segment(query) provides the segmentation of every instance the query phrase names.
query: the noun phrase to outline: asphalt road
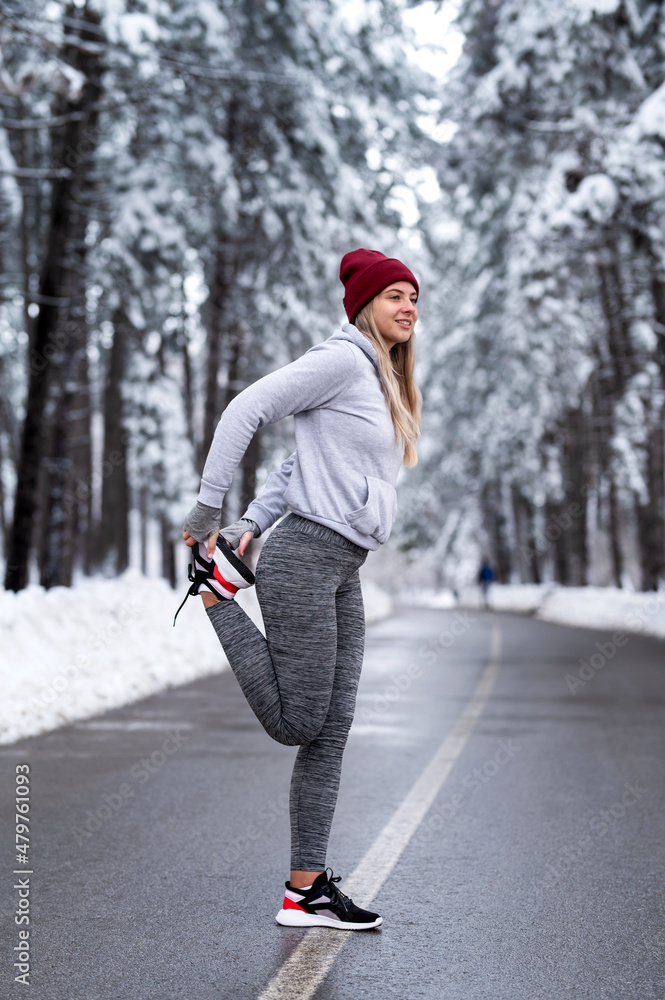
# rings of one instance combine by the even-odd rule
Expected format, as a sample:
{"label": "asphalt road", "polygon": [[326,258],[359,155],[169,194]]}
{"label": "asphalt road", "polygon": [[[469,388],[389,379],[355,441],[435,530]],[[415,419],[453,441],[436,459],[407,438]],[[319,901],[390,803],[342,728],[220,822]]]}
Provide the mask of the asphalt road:
{"label": "asphalt road", "polygon": [[[1,749],[2,975],[0,997],[30,996],[39,1000],[290,1000],[380,1000],[536,1000],[665,1000],[665,805],[665,644],[636,634],[611,654],[611,635],[492,613],[406,609],[370,629],[356,718],[347,751],[328,861],[337,873],[348,878],[389,825],[441,747],[455,746],[432,806],[407,843],[394,846],[393,866],[371,905],[385,916],[382,929],[360,934],[280,928],[274,921],[288,873],[288,783],[294,750],[273,743],[254,720],[230,672],[179,688],[87,721]],[[30,875],[14,875],[15,766],[30,764]],[[20,890],[12,887],[29,877],[30,987],[13,981]],[[487,699],[461,742],[454,734],[492,658],[492,634],[501,646]],[[585,684],[570,682],[596,653]],[[311,969],[329,970],[318,985]]]}

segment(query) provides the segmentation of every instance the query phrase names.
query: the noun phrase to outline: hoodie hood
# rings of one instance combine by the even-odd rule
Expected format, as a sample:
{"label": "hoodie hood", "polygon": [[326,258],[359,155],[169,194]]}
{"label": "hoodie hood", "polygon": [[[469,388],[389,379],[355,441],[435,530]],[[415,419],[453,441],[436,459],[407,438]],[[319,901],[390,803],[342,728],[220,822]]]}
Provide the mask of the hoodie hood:
{"label": "hoodie hood", "polygon": [[378,375],[380,376],[376,351],[373,345],[370,341],[357,327],[350,323],[345,323],[331,335],[330,340],[335,339],[347,340],[357,346],[368,356],[375,368]]}

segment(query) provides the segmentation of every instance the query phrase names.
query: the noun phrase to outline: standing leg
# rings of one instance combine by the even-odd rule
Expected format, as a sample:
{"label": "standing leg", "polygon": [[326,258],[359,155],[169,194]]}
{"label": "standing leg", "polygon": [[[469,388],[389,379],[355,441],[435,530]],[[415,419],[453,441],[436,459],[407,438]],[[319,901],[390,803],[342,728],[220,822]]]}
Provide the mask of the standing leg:
{"label": "standing leg", "polygon": [[339,787],[343,753],[355,710],[356,693],[364,655],[365,618],[358,570],[338,589],[335,600],[337,631],[335,672],[328,712],[320,732],[314,739],[300,747],[294,767],[291,785],[290,804],[292,850],[291,870],[308,872],[321,871],[326,868],[326,850]]}

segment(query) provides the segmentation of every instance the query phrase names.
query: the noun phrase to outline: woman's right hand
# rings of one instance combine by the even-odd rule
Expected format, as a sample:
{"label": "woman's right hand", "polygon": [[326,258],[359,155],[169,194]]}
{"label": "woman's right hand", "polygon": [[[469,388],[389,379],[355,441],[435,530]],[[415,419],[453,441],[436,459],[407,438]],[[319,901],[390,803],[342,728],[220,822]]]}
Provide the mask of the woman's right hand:
{"label": "woman's right hand", "polygon": [[[219,530],[209,537],[207,541],[207,555],[211,559],[215,551],[217,539],[219,534]],[[183,526],[183,538],[186,544],[191,547],[198,544],[196,539]],[[253,537],[252,533],[248,531],[249,537]]]}
{"label": "woman's right hand", "polygon": [[208,558],[211,558],[214,553],[217,539],[220,529],[221,508],[214,508],[204,505],[197,501],[195,507],[190,510],[185,519],[183,526],[183,538],[190,547],[207,538],[206,542]]}

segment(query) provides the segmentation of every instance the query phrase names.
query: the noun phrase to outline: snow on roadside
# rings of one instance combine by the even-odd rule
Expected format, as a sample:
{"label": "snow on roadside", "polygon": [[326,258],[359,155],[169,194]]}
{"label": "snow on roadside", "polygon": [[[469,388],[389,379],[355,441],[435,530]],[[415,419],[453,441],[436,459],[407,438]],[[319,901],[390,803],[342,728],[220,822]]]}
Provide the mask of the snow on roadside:
{"label": "snow on roadside", "polygon": [[[73,587],[45,590],[35,584],[16,594],[0,590],[0,743],[6,743],[127,704],[169,687],[176,686],[226,669],[228,664],[215,635],[207,623],[199,601],[190,599],[181,611],[176,628],[172,628],[173,615],[185,589],[174,592],[162,578],[146,578],[132,568],[117,579],[88,578]],[[495,610],[532,614],[541,619],[567,625],[614,631],[639,632],[665,638],[665,593],[633,593],[613,588],[568,588],[546,583],[542,585],[492,585],[490,603]],[[443,608],[479,606],[478,588],[468,587],[457,598],[449,591],[423,592],[400,598],[400,602]],[[375,622],[392,613],[392,599],[372,581],[362,580],[366,622]],[[261,615],[253,589],[236,598],[261,629]]]}
{"label": "snow on roadside", "polygon": [[[592,629],[642,633],[665,639],[665,591],[642,593],[631,592],[611,587],[565,587],[550,583],[545,584],[503,585],[493,584],[490,591],[490,605],[493,610],[532,614],[539,619],[561,624]],[[476,586],[462,589],[457,602],[449,590],[417,594],[411,602],[431,607],[480,607],[479,591]]]}
{"label": "snow on roadside", "polygon": [[590,587],[586,588],[568,588],[556,587],[549,592],[537,612],[537,617],[548,621],[590,628],[626,632],[640,632],[665,639],[665,592],[633,593],[613,588]]}
{"label": "snow on roadside", "polygon": [[[190,597],[180,613],[176,627],[172,627],[173,616],[186,588],[174,592],[163,578],[147,578],[132,568],[116,579],[86,578],[72,588],[58,587],[47,591],[34,584],[16,594],[0,590],[0,743],[8,743],[136,701],[158,691],[222,671],[229,664],[198,600]],[[377,586],[362,583],[367,621],[377,621],[391,612],[391,601]],[[262,621],[254,590],[239,594],[237,600],[261,629]]]}
{"label": "snow on roadside", "polygon": [[369,624],[379,621],[389,616],[393,610],[393,602],[390,596],[380,588],[377,584],[372,581],[366,580],[361,580],[366,623]]}

